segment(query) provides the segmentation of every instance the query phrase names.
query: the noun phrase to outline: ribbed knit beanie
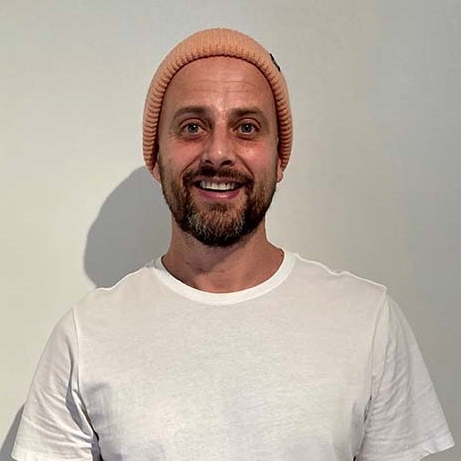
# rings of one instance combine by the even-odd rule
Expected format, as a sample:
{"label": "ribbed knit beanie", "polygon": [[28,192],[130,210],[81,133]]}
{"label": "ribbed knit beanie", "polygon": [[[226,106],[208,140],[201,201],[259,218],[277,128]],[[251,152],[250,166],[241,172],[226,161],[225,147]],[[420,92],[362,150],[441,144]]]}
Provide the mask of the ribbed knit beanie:
{"label": "ribbed knit beanie", "polygon": [[205,58],[219,56],[233,57],[244,60],[254,65],[262,72],[269,84],[273,94],[277,113],[279,142],[278,148],[282,169],[286,167],[290,156],[292,144],[292,122],[287,85],[278,65],[272,55],[256,41],[247,35],[230,29],[218,28],[200,31],[190,36],[175,46],[164,59],[154,75],[149,87],[144,109],[143,124],[143,152],[146,165],[151,173],[155,165],[158,147],[157,130],[164,94],[171,80],[180,69],[193,61]]}

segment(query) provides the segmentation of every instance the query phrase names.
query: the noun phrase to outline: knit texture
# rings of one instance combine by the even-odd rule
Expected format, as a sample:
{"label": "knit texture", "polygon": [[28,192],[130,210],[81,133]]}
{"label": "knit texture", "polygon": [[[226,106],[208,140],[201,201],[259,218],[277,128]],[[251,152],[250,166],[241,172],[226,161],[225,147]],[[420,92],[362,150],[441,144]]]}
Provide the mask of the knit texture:
{"label": "knit texture", "polygon": [[150,84],[144,109],[143,124],[143,152],[146,165],[151,173],[155,165],[158,150],[157,129],[164,95],[167,88],[172,79],[181,68],[196,60],[209,57],[222,56],[238,58],[246,61],[256,66],[262,73],[270,85],[274,98],[277,113],[279,142],[278,148],[282,169],[286,167],[291,153],[293,128],[287,86],[279,67],[270,53],[251,37],[233,30],[219,28],[205,30],[195,33],[178,44],[164,59],[157,70]]}

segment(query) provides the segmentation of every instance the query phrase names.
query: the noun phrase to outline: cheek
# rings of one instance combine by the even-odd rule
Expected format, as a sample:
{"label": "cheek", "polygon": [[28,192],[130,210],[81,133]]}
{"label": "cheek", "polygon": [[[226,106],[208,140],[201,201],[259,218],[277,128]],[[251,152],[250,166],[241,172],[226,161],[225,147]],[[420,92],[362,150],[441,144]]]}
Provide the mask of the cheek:
{"label": "cheek", "polygon": [[197,162],[203,149],[202,143],[196,142],[186,142],[174,139],[168,139],[161,147],[161,151],[163,160],[162,164],[164,170],[178,174],[188,168],[193,164]]}

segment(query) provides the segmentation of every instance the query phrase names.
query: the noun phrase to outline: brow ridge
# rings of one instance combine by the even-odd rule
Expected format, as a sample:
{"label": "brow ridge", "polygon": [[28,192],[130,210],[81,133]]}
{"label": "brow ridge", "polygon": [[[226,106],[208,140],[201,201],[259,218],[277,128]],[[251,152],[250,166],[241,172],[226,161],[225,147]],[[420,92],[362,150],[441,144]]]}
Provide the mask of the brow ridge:
{"label": "brow ridge", "polygon": [[[233,109],[230,111],[232,118],[238,118],[248,116],[258,116],[263,124],[268,125],[268,121],[267,118],[261,109],[255,106],[251,106],[247,107],[242,107]],[[210,117],[212,112],[207,106],[193,105],[179,108],[174,115],[175,120],[185,115],[193,115],[201,117]]]}

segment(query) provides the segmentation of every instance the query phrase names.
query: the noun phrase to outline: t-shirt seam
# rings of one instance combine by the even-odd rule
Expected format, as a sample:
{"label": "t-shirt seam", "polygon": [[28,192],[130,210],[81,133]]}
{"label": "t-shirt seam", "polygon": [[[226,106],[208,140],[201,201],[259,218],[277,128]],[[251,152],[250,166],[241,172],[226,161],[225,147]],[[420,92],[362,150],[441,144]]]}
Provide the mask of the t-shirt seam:
{"label": "t-shirt seam", "polygon": [[362,276],[356,274],[347,270],[335,270],[323,263],[318,261],[314,260],[307,259],[301,256],[297,253],[293,253],[300,261],[311,264],[323,269],[331,276],[336,277],[348,276],[356,280],[361,281],[379,288],[387,290],[386,286],[380,283]]}
{"label": "t-shirt seam", "polygon": [[[382,291],[376,305],[376,312],[371,336],[370,359],[370,384],[369,405],[366,412],[362,435],[359,446],[361,447],[366,437],[369,421],[369,416],[372,412],[373,407],[376,401],[375,396],[379,394],[382,383],[384,372],[381,375],[379,384],[376,389],[376,393],[373,384],[373,371],[375,363],[375,358],[376,336],[378,328],[379,320],[385,305],[388,298],[388,291],[385,286],[377,284],[381,287]],[[387,347],[386,352],[387,354]]]}
{"label": "t-shirt seam", "polygon": [[[371,376],[373,376],[373,370],[375,366],[375,358],[376,336],[378,328],[379,321],[381,317],[386,305],[388,305],[388,289],[385,287],[383,287],[383,291],[377,304],[376,315],[374,323],[374,329],[372,339],[371,362]],[[377,385],[375,395],[379,395],[381,389],[383,377],[384,377],[385,368],[384,366],[380,377],[378,387]],[[388,353],[389,323],[388,319],[387,328],[387,340],[385,354],[385,359],[387,359]],[[370,408],[374,405],[373,384],[371,382],[371,390],[372,404]]]}
{"label": "t-shirt seam", "polygon": [[82,410],[84,413],[93,432],[93,438],[95,432],[90,416],[89,418],[88,408],[83,395],[81,379],[81,342],[80,327],[77,315],[76,309],[72,307],[72,319],[74,328],[75,338],[75,345],[76,347],[74,365],[76,372],[77,377],[76,379],[77,387],[77,391],[81,400],[83,406]]}
{"label": "t-shirt seam", "polygon": [[79,327],[76,312],[73,307],[72,311],[72,318],[75,335],[76,351],[75,363],[77,378],[77,386],[79,394],[82,395],[81,388],[81,382],[80,363],[81,353],[80,342]]}

